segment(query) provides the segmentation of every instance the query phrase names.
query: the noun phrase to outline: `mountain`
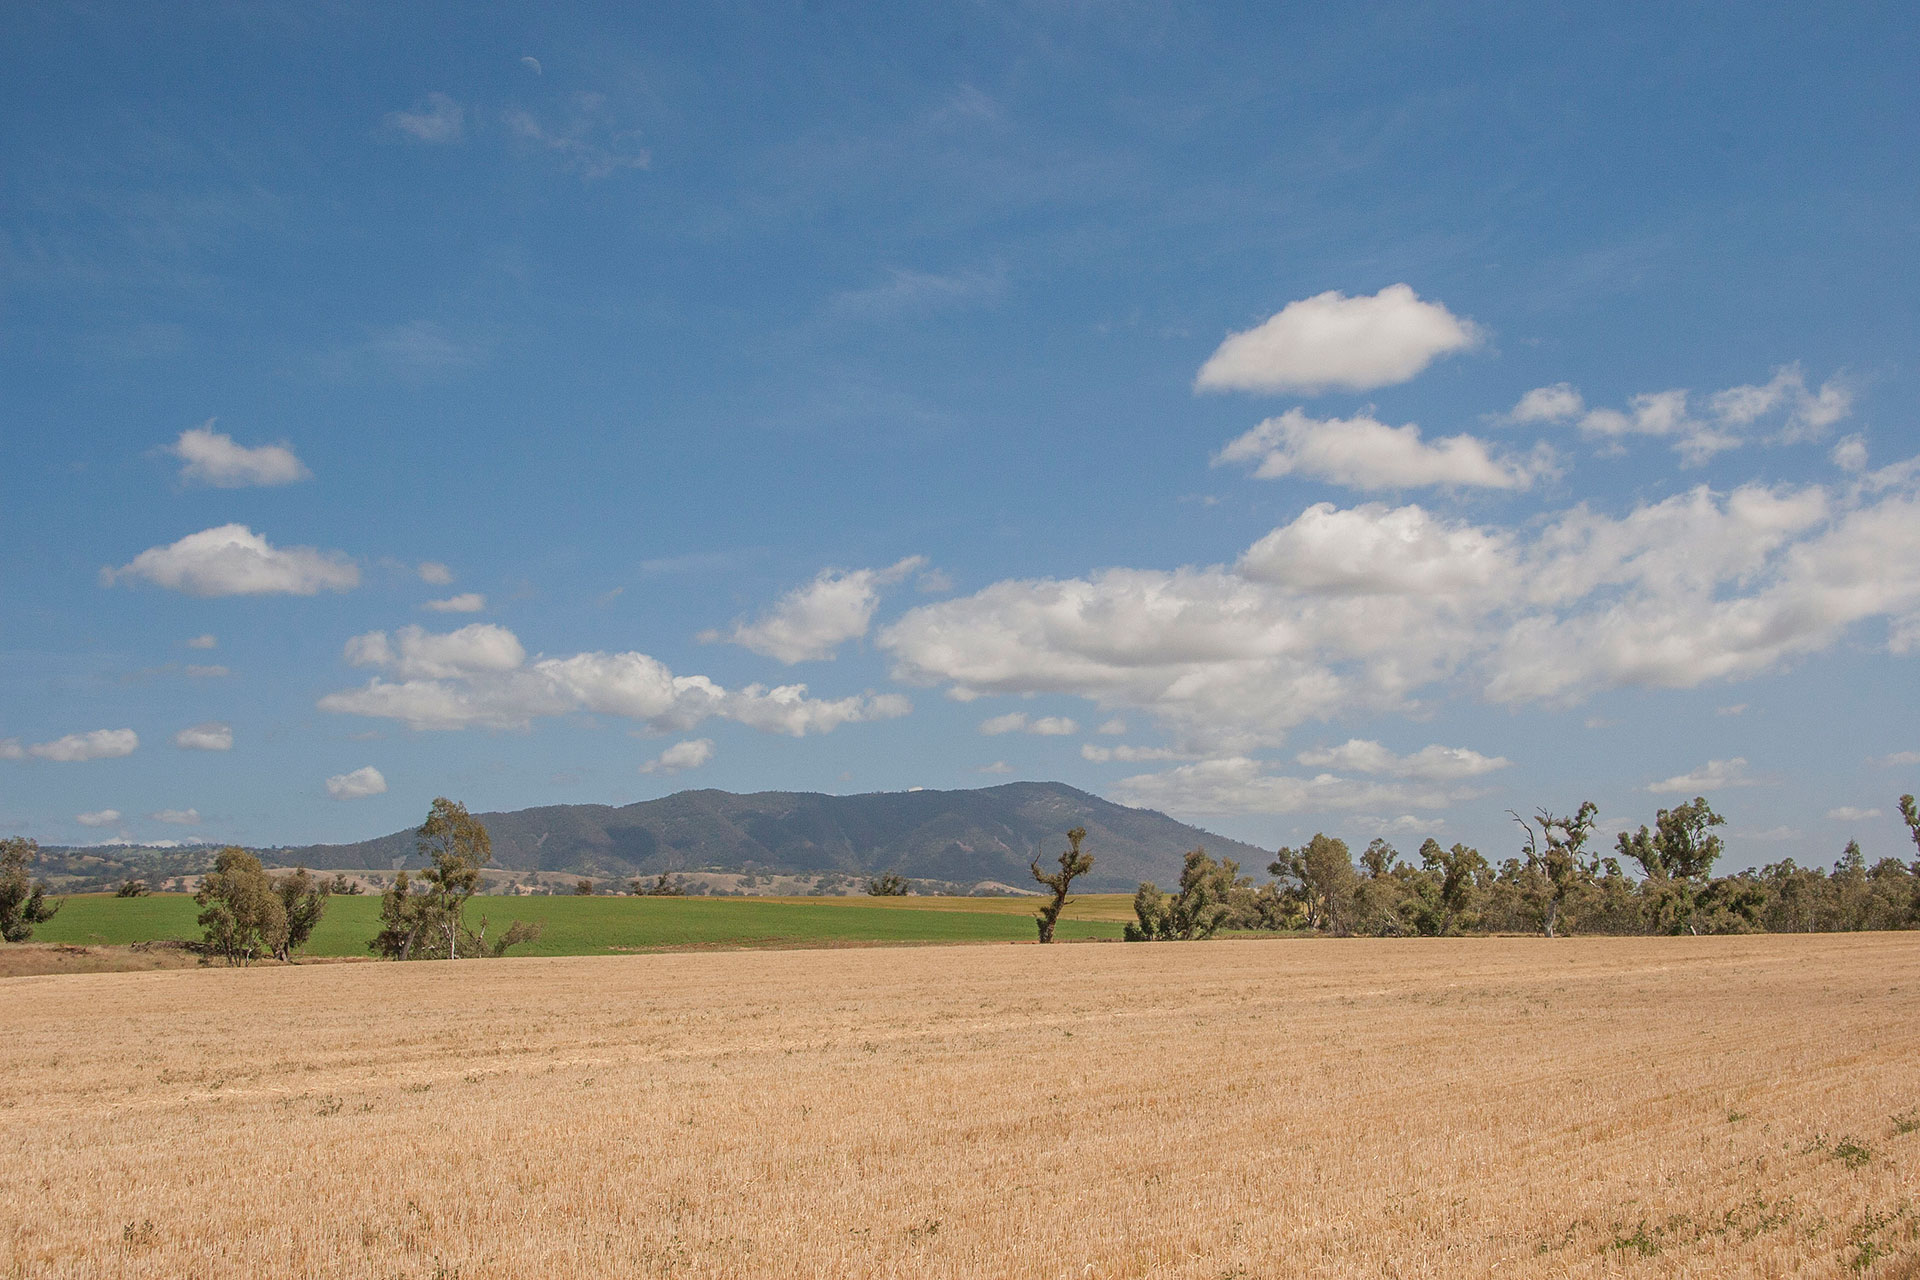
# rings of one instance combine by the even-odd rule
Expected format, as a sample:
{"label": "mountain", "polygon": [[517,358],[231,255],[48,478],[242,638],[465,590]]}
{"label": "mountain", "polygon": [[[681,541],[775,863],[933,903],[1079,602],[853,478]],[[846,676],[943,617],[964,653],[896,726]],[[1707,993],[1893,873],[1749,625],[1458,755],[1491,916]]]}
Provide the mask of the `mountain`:
{"label": "mountain", "polygon": [[[1051,862],[1066,846],[1064,832],[1079,824],[1088,830],[1085,848],[1097,861],[1083,885],[1088,890],[1129,890],[1146,878],[1168,886],[1178,879],[1184,851],[1201,844],[1216,856],[1237,859],[1248,872],[1263,870],[1271,854],[1173,820],[1158,812],[1125,807],[1062,784],[1021,782],[975,790],[890,792],[843,796],[816,793],[689,791],[625,806],[565,805],[477,815],[489,829],[495,868],[623,878],[695,870],[852,874],[863,876],[894,870],[910,878],[970,883],[987,880],[1029,885],[1029,861]],[[359,843],[262,850],[262,859],[277,866],[303,865],[316,870],[415,868],[420,865],[411,829]]]}

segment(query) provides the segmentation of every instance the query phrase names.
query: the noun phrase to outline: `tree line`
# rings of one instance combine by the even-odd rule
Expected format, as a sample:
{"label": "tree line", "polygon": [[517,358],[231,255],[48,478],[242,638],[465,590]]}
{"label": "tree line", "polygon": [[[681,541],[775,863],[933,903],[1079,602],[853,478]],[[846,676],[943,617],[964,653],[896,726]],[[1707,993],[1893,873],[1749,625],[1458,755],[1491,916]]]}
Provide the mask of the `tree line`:
{"label": "tree line", "polygon": [[[1799,866],[1791,859],[1718,877],[1712,871],[1725,846],[1716,831],[1726,821],[1700,796],[1659,813],[1653,826],[1619,834],[1611,855],[1590,849],[1598,807],[1588,801],[1571,815],[1512,815],[1522,831],[1517,854],[1495,863],[1464,843],[1445,847],[1430,837],[1411,860],[1385,840],[1375,838],[1355,860],[1344,840],[1319,833],[1300,848],[1281,848],[1267,870],[1275,880],[1256,886],[1232,859],[1215,860],[1200,848],[1186,854],[1177,890],[1169,894],[1150,881],[1139,885],[1126,938],[1133,941],[1206,938],[1222,930],[1297,930],[1355,936],[1444,936],[1479,933],[1658,935],[1874,930],[1920,928],[1920,863],[1886,857],[1870,865],[1854,840],[1830,870]],[[1898,802],[1916,849],[1920,853],[1920,808],[1910,794]]]}

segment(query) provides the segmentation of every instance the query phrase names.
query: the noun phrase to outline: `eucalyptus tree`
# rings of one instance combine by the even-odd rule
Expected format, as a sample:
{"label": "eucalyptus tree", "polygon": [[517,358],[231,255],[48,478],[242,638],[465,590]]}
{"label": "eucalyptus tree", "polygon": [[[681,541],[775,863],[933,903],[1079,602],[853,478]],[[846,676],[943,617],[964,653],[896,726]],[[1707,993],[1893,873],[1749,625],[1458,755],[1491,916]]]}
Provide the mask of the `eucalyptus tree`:
{"label": "eucalyptus tree", "polygon": [[7,942],[30,941],[35,925],[52,919],[63,904],[63,900],[47,901],[45,883],[31,880],[27,867],[38,857],[39,848],[36,841],[27,837],[9,837],[0,841],[0,938]]}
{"label": "eucalyptus tree", "polygon": [[1599,859],[1582,856],[1597,817],[1597,805],[1587,800],[1573,816],[1556,816],[1541,808],[1530,821],[1508,811],[1525,832],[1523,852],[1537,910],[1541,915],[1543,935],[1554,938],[1563,913],[1592,884],[1600,871]]}
{"label": "eucalyptus tree", "polygon": [[1070,901],[1068,894],[1072,880],[1091,870],[1095,860],[1093,856],[1082,852],[1081,845],[1086,835],[1084,827],[1077,827],[1066,833],[1070,848],[1059,855],[1057,871],[1043,871],[1037,858],[1030,863],[1030,870],[1035,880],[1052,891],[1052,897],[1038,908],[1037,922],[1040,943],[1053,943],[1058,918]]}
{"label": "eucalyptus tree", "polygon": [[1725,818],[1715,812],[1703,797],[1695,797],[1692,802],[1658,811],[1653,832],[1643,824],[1635,834],[1621,832],[1616,843],[1620,855],[1638,864],[1644,874],[1643,894],[1648,899],[1655,925],[1668,933],[1698,933],[1697,911],[1702,893],[1711,881],[1713,865],[1724,850],[1724,843],[1712,829],[1725,824]]}

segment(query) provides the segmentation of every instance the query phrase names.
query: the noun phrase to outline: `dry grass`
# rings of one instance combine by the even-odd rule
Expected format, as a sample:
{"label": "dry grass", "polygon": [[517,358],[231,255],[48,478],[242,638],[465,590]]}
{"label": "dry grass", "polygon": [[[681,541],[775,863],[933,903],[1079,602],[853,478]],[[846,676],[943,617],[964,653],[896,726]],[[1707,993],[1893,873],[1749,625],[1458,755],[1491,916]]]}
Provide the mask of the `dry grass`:
{"label": "dry grass", "polygon": [[1920,935],[1750,939],[1270,942],[746,953],[19,978],[0,984],[9,1033],[0,1040],[0,1271],[9,1276],[724,1277],[1913,1276],[1920,1192]]}
{"label": "dry grass", "polygon": [[123,946],[26,943],[0,945],[0,978],[57,974],[86,974],[190,968],[201,964],[197,954],[177,947]]}

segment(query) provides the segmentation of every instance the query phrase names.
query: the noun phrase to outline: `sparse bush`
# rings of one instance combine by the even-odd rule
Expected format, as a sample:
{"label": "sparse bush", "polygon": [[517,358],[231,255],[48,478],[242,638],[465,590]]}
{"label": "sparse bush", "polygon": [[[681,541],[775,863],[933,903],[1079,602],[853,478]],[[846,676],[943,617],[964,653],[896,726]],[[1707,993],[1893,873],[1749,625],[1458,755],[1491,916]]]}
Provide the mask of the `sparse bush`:
{"label": "sparse bush", "polygon": [[888,871],[879,876],[869,879],[866,888],[867,894],[873,896],[906,896],[909,891],[909,885],[905,877],[896,872]]}
{"label": "sparse bush", "polygon": [[129,878],[120,883],[114,895],[118,898],[135,898],[149,896],[151,890],[144,880]]}

